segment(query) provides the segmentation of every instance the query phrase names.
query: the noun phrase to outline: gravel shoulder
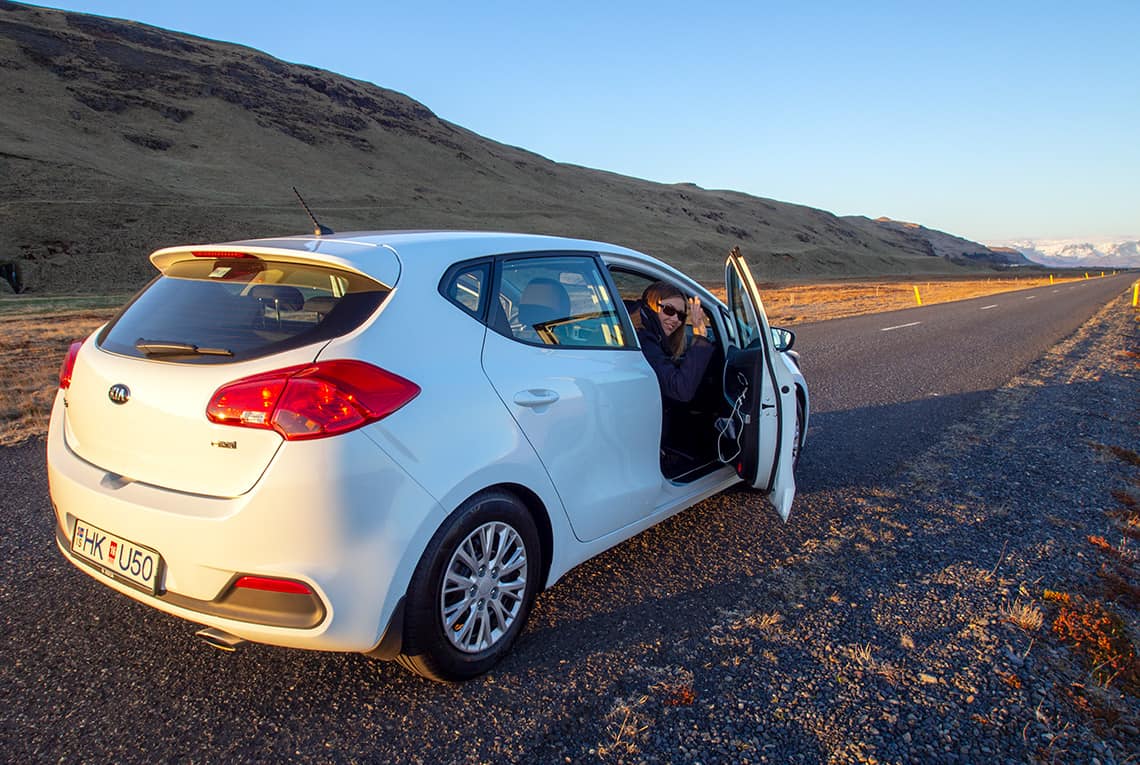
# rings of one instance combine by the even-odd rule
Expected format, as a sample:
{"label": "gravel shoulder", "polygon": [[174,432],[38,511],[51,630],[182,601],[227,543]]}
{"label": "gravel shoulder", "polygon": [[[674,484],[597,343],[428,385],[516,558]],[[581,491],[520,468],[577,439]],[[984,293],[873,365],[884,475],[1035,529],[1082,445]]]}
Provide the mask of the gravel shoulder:
{"label": "gravel shoulder", "polygon": [[[1129,762],[1139,753],[1140,623],[1137,578],[1140,421],[1140,347],[1135,315],[1118,299],[998,392],[977,415],[959,423],[879,490],[823,492],[825,533],[803,534],[796,550],[754,580],[746,597],[709,632],[710,651],[719,667],[747,666],[746,682],[719,684],[709,704],[734,706],[732,735],[688,736],[701,761],[966,762]],[[1109,613],[1118,662],[1108,671],[1095,667],[1086,649],[1095,636],[1066,629],[1080,615]]]}
{"label": "gravel shoulder", "polygon": [[[576,750],[550,741],[537,760],[658,762],[1127,763],[1140,753],[1140,598],[1137,556],[1140,539],[1140,464],[1140,334],[1135,316],[1120,298],[1002,388],[975,415],[957,425],[877,489],[848,488],[813,493],[805,513],[764,542],[770,557],[735,590],[736,601],[665,650],[635,652],[614,688],[612,701],[595,733],[598,745]],[[1073,631],[1073,623],[1091,623],[1108,613],[1103,630]],[[1089,650],[1097,639],[1115,644],[1097,655]]]}
{"label": "gravel shoulder", "polygon": [[[249,761],[459,763],[503,762],[970,763],[1075,762],[1126,765],[1140,748],[1136,650],[1140,645],[1136,552],[1140,467],[1133,462],[1140,444],[1140,327],[1121,297],[997,392],[883,483],[833,487],[804,493],[786,527],[755,493],[720,494],[577,568],[539,599],[531,621],[511,656],[488,676],[457,687],[426,683],[394,666],[356,657],[249,646],[233,655],[210,651],[191,637],[193,627],[116,595],[62,561],[51,542],[51,513],[43,478],[42,442],[3,450],[0,596],[5,649],[0,668],[0,720],[5,750],[12,761]],[[1071,628],[1096,602],[1109,615],[1117,655],[1131,651],[1114,675],[1082,651],[1094,638]]]}

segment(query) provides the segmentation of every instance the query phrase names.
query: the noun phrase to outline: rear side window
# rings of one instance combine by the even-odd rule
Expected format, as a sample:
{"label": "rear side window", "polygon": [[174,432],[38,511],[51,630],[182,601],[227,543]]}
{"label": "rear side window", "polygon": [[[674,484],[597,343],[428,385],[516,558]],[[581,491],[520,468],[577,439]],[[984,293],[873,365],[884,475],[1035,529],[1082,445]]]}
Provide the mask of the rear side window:
{"label": "rear side window", "polygon": [[343,335],[360,326],[378,307],[390,288],[360,275],[310,264],[283,263],[250,258],[195,259],[175,263],[146,289],[104,330],[98,341],[101,348],[115,354],[183,363],[206,364],[249,360]]}
{"label": "rear side window", "polygon": [[491,264],[485,261],[476,263],[460,264],[450,269],[441,282],[440,292],[449,300],[473,316],[478,317],[482,312],[483,301],[491,271]]}

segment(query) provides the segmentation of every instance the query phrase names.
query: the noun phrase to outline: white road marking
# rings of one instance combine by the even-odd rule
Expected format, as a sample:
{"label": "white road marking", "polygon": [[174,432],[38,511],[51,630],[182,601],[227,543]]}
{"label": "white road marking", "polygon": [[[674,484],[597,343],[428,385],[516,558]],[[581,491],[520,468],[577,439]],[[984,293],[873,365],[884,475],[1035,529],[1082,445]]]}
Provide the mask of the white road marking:
{"label": "white road marking", "polygon": [[987,310],[992,309],[998,307],[998,304],[992,304],[980,308],[979,310]]}
{"label": "white road marking", "polygon": [[892,326],[880,329],[880,331],[888,331],[915,326],[920,324],[923,322],[913,322],[905,324]]}

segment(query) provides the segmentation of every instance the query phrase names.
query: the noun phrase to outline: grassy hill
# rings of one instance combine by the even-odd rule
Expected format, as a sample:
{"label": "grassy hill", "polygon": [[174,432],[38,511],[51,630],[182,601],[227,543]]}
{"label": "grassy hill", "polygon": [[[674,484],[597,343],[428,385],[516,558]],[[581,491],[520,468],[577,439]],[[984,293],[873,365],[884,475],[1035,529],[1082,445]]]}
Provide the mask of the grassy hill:
{"label": "grassy hill", "polygon": [[949,249],[930,245],[929,229],[900,227],[728,191],[706,190],[690,184],[661,184],[551,161],[522,149],[497,143],[439,118],[421,104],[400,93],[310,67],[286,63],[250,48],[183,35],[136,23],[0,2],[0,219],[0,262],[18,263],[29,289],[38,292],[101,292],[134,289],[154,275],[145,255],[164,245],[305,232],[311,226],[290,189],[296,184],[324,224],[338,230],[401,228],[465,228],[538,232],[610,240],[652,253],[708,281],[718,281],[726,251],[739,244],[761,279],[780,280],[866,275],[964,272],[1012,257],[957,238]]}

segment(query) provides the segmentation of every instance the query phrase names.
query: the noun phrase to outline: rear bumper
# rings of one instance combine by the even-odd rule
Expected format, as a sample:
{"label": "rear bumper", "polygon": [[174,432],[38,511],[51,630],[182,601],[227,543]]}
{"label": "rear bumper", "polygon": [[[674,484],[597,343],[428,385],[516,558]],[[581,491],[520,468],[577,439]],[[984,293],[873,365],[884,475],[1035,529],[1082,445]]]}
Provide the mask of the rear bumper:
{"label": "rear bumper", "polygon": [[[317,628],[324,621],[328,613],[325,603],[314,593],[305,594],[237,588],[233,586],[239,576],[235,575],[232,581],[213,600],[203,600],[190,597],[165,589],[153,594],[143,590],[137,591],[149,598],[154,598],[175,607],[191,611],[203,616],[213,616],[261,625],[299,629]],[[78,567],[95,576],[101,575],[120,584],[131,586],[130,580],[107,568],[72,553],[68,533],[57,523],[56,542],[62,554]]]}
{"label": "rear bumper", "polygon": [[[66,443],[58,400],[48,430],[48,479],[57,522],[56,539],[60,552],[80,569],[120,593],[172,615],[216,628],[250,641],[306,649],[367,652],[379,648],[424,547],[444,516],[441,506],[360,430],[318,442],[293,442],[282,448],[252,490],[236,498],[205,497],[112,477],[73,452]],[[78,519],[160,553],[163,565],[156,594],[142,589],[71,553],[71,537]],[[240,575],[286,578],[309,585],[312,595],[236,590],[232,585]]]}

